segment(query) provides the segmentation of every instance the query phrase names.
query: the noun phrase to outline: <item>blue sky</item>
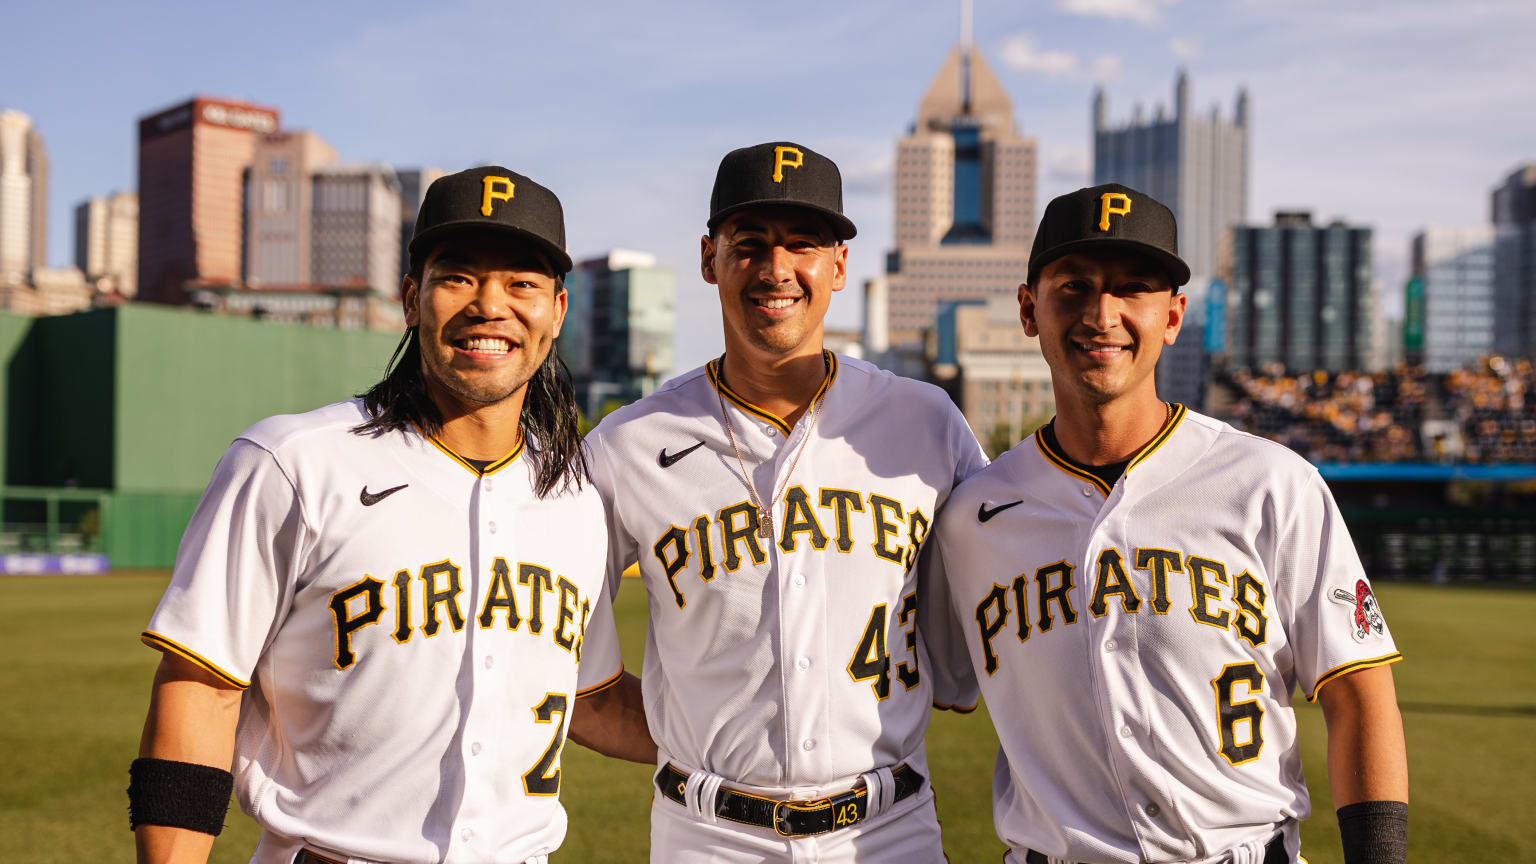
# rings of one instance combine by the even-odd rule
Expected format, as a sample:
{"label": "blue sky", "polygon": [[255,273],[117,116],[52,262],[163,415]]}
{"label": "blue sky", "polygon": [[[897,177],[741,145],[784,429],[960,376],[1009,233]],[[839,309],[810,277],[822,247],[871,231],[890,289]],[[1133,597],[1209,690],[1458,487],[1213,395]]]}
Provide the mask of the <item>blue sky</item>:
{"label": "blue sky", "polygon": [[[0,106],[27,112],[44,135],[51,160],[50,260],[65,264],[72,250],[71,209],[81,198],[135,185],[135,119],[197,93],[247,99],[280,109],[285,127],[311,129],[326,138],[345,160],[460,168],[487,161],[505,164],[551,186],[565,202],[571,250],[578,258],[615,247],[649,250],[677,272],[679,293],[678,366],[684,370],[721,350],[716,295],[697,277],[697,249],[715,166],[728,149],[770,139],[795,139],[836,159],[845,173],[847,210],[861,230],[851,245],[851,289],[833,303],[832,325],[857,326],[861,279],[875,274],[892,237],[889,180],[896,140],[912,120],[918,100],[959,33],[958,0],[806,3],[651,2],[524,3],[90,3],[5,1],[0,23],[8,38],[0,79]],[[1189,69],[1195,106],[1230,113],[1237,86],[1248,86],[1253,112],[1249,219],[1266,222],[1274,209],[1300,208],[1377,228],[1376,256],[1390,308],[1397,308],[1410,234],[1423,226],[1485,223],[1489,192],[1518,162],[1536,159],[1535,54],[1536,4],[1523,0],[1362,0],[1345,4],[1320,0],[976,0],[975,38],[1013,98],[1019,130],[1040,142],[1040,211],[1048,198],[1089,182],[1089,100],[1096,80],[1107,87],[1112,118],[1123,121],[1134,104],[1168,103],[1177,67]]]}

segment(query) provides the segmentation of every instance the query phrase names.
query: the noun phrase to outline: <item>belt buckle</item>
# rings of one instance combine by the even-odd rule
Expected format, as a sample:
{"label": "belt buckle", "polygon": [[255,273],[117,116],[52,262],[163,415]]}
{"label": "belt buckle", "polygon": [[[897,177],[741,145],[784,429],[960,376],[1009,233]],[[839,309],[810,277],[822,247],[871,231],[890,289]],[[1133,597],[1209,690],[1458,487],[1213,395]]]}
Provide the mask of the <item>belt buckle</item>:
{"label": "belt buckle", "polygon": [[795,836],[787,827],[787,822],[782,812],[787,808],[789,801],[785,800],[780,800],[775,802],[772,812],[773,827],[775,831],[780,837],[791,838]]}

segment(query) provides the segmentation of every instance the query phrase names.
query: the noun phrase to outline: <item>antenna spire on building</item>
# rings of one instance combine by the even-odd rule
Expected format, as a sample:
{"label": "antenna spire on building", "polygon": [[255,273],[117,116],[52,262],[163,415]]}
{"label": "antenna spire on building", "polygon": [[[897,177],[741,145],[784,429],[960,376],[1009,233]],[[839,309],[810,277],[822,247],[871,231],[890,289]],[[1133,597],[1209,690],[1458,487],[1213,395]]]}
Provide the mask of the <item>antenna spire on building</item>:
{"label": "antenna spire on building", "polygon": [[972,49],[973,13],[972,0],[961,0],[961,98],[962,112],[967,115],[972,113]]}

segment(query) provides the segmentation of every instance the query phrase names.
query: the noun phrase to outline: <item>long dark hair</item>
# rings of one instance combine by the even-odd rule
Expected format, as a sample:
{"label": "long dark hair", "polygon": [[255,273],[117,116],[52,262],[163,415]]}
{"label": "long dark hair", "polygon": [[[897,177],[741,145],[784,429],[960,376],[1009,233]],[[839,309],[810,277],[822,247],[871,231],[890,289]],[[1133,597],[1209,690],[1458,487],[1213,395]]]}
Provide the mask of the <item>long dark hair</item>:
{"label": "long dark hair", "polygon": [[[535,462],[535,492],[541,498],[572,486],[579,488],[588,473],[578,425],[578,410],[570,374],[552,343],[547,357],[527,383],[520,419],[524,443],[524,457]],[[380,435],[395,431],[407,432],[413,425],[429,436],[439,436],[443,422],[442,414],[429,396],[423,376],[419,337],[414,326],[406,330],[393,354],[383,379],[359,396],[370,419],[350,430],[355,434]]]}

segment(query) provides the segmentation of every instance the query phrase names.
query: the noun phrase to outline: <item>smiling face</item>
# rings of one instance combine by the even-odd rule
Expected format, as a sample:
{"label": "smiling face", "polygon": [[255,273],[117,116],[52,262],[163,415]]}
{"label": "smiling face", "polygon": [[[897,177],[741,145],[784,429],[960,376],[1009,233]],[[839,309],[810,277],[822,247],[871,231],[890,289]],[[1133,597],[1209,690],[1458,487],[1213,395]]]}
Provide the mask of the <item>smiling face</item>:
{"label": "smiling face", "polygon": [[1173,293],[1167,274],[1151,259],[1137,254],[1080,254],[1069,254],[1044,266],[1035,285],[1019,286],[1020,317],[1027,335],[1039,337],[1042,352],[1052,371],[1053,385],[1059,398],[1077,398],[1089,405],[1102,405],[1127,396],[1155,398],[1154,370],[1163,345],[1173,345],[1182,323],[1187,296]]}
{"label": "smiling face", "polygon": [[792,356],[821,350],[824,318],[833,292],[842,290],[846,280],[847,246],[839,242],[825,221],[805,208],[787,206],[752,208],[730,215],[701,245],[701,270],[704,280],[718,286],[728,352],[764,357]]}
{"label": "smiling face", "polygon": [[560,331],[568,300],[563,288],[557,290],[553,265],[533,248],[497,232],[458,233],[437,244],[426,257],[419,280],[408,275],[402,288],[406,325],[417,327],[424,377],[434,400],[441,405],[445,398],[471,411],[516,396],[544,361]]}

